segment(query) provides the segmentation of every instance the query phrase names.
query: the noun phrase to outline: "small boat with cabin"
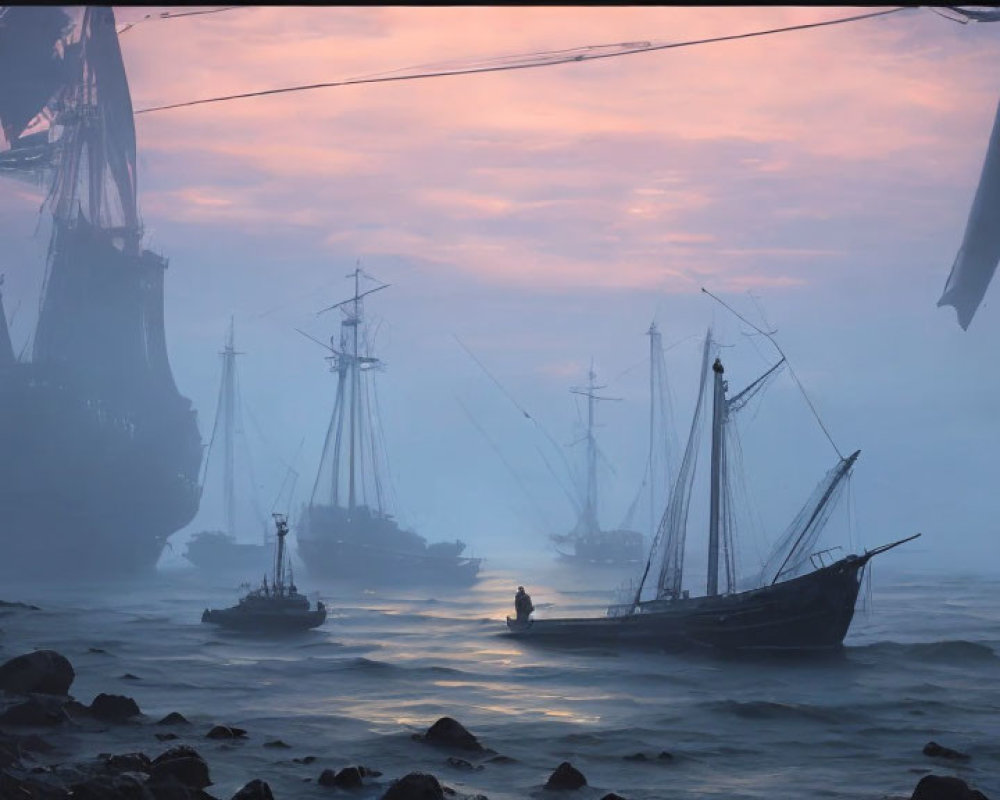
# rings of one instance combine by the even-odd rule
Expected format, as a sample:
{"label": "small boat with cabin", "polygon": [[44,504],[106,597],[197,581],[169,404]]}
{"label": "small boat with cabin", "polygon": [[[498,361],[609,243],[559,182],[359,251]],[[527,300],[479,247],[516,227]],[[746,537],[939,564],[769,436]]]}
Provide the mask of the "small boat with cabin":
{"label": "small boat with cabin", "polygon": [[318,601],[313,609],[307,597],[299,593],[286,560],[285,539],[288,533],[287,517],[282,514],[273,514],[276,525],[276,555],[272,579],[270,584],[265,576],[260,587],[247,593],[236,606],[220,610],[206,609],[202,616],[202,622],[244,632],[277,633],[300,631],[319,627],[325,621],[327,614],[324,603]]}

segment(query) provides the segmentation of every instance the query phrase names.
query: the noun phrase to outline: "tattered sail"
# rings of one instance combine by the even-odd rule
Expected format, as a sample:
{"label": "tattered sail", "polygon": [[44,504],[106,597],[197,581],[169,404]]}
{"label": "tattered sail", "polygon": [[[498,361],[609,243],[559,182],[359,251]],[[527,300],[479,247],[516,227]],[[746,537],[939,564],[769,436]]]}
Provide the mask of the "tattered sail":
{"label": "tattered sail", "polygon": [[956,309],[959,323],[964,330],[968,328],[985,294],[1000,259],[1000,103],[997,111],[976,193],[972,205],[963,239],[938,306],[950,305]]}
{"label": "tattered sail", "polygon": [[759,585],[776,582],[796,574],[805,564],[836,503],[838,497],[853,466],[860,454],[859,449],[846,458],[841,459],[822,480],[781,537],[761,570]]}

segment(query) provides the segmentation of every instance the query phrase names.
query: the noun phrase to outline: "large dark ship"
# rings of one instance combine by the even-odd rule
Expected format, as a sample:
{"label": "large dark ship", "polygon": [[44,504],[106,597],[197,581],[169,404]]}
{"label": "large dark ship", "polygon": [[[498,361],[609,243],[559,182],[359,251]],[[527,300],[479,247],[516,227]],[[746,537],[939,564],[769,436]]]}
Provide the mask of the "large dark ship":
{"label": "large dark ship", "polygon": [[[835,548],[813,550],[861,451],[839,458],[780,538],[749,587],[737,587],[730,458],[736,454],[727,442],[735,415],[747,405],[784,363],[784,358],[736,396],[728,397],[723,365],[718,358],[711,364],[712,341],[709,333],[703,351],[701,382],[687,447],[641,578],[628,601],[609,607],[605,617],[532,619],[530,610],[518,609],[518,617],[506,621],[511,636],[569,645],[626,644],[668,649],[711,648],[722,650],[830,650],[841,646],[852,621],[864,571],[871,558],[919,535],[836,560],[831,554]],[[707,577],[705,595],[693,596],[682,587],[687,518],[710,373],[713,391]],[[651,597],[642,596],[655,556],[659,555],[659,574]]]}
{"label": "large dark ship", "polygon": [[14,6],[0,11],[0,118],[7,147],[0,155],[0,171],[13,177],[33,176],[49,188],[42,214],[52,222],[45,277],[30,359],[14,357],[5,318],[0,326],[0,509],[4,522],[0,571],[24,577],[129,575],[154,568],[169,535],[191,521],[198,507],[198,474],[202,453],[194,409],[175,387],[165,344],[163,299],[166,259],[142,247],[143,230],[136,207],[136,148],[132,106],[112,10],[108,7],[71,8],[77,23],[60,7]]}
{"label": "large dark ship", "polygon": [[363,298],[386,287],[385,283],[361,292],[359,267],[350,275],[354,280],[354,296],[323,311],[338,310],[342,313],[339,345],[333,337],[329,346],[331,367],[338,377],[336,396],[310,501],[303,511],[298,530],[298,553],[308,572],[316,578],[358,581],[374,586],[417,585],[431,587],[470,584],[477,580],[481,560],[464,556],[465,543],[460,540],[430,543],[416,532],[402,528],[388,509],[388,491],[377,399],[369,376],[382,364],[372,353],[363,311]]}

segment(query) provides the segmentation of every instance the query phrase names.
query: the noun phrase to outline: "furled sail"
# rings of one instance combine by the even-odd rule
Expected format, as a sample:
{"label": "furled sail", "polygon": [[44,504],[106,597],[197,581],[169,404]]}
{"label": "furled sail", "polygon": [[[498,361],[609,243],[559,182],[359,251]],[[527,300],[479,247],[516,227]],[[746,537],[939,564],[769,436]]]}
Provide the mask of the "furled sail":
{"label": "furled sail", "polygon": [[670,498],[660,523],[653,549],[662,542],[662,559],[657,585],[657,597],[679,597],[681,592],[688,512],[698,454],[702,427],[702,419],[705,406],[713,345],[710,329],[704,341],[701,376],[698,395],[689,435],[683,458],[672,488]]}
{"label": "furled sail", "polygon": [[765,563],[761,572],[759,585],[765,585],[794,575],[803,566],[825,525],[845,484],[845,480],[860,454],[860,449],[846,458],[841,459],[828,473],[790,524]]}
{"label": "furled sail", "polygon": [[938,306],[950,305],[956,309],[959,323],[964,330],[968,328],[983,298],[1000,259],[1000,104],[997,111],[978,187],[975,195],[962,242]]}

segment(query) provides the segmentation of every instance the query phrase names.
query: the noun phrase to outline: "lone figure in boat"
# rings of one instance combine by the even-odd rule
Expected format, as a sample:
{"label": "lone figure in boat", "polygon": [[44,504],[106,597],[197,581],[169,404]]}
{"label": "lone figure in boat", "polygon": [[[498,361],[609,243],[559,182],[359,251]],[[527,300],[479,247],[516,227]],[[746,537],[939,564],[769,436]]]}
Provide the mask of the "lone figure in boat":
{"label": "lone figure in boat", "polygon": [[514,601],[517,621],[525,623],[528,622],[530,615],[534,610],[530,595],[527,594],[523,586],[519,586]]}

